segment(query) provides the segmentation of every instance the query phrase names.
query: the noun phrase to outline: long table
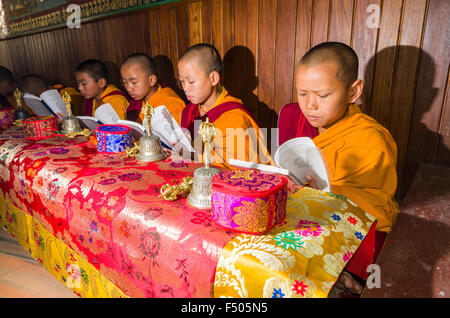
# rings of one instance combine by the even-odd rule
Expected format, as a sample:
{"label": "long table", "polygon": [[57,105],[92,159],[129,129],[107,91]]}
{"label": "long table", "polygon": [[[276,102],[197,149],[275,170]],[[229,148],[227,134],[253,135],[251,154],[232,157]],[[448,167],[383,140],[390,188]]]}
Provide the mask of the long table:
{"label": "long table", "polygon": [[159,197],[161,187],[166,183],[177,184],[201,165],[186,161],[173,161],[169,158],[158,162],[142,163],[121,153],[117,154],[98,153],[95,145],[86,137],[81,136],[71,139],[61,136],[35,141],[26,139],[20,127],[12,127],[0,134],[0,224],[36,259],[52,274],[80,297],[326,297],[341,271],[353,255],[375,220],[344,197],[308,188],[290,187],[286,219],[265,235],[246,235],[226,230],[214,223],[208,210],[199,210],[188,205],[185,198],[170,202]]}

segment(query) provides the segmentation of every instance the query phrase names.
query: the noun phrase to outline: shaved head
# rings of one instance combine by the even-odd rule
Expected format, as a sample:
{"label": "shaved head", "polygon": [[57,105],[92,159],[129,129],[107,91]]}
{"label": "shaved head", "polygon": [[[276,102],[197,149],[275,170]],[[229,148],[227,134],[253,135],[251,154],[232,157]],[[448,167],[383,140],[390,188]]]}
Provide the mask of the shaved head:
{"label": "shaved head", "polygon": [[222,61],[219,53],[215,47],[211,45],[203,43],[199,43],[187,49],[180,58],[180,62],[192,61],[198,64],[198,66],[208,74],[209,74],[215,71],[222,77]]}
{"label": "shaved head", "polygon": [[355,81],[357,80],[358,74],[358,58],[354,50],[349,46],[343,43],[337,42],[324,42],[312,48],[304,55],[298,65],[313,66],[324,63],[335,62],[338,67],[337,79],[342,82],[348,87]]}
{"label": "shaved head", "polygon": [[144,53],[136,53],[131,55],[130,55],[123,61],[123,65],[127,64],[128,65],[136,64],[140,66],[141,69],[146,76],[149,76],[155,74],[156,76],[156,68],[153,59],[148,55]]}
{"label": "shaved head", "polygon": [[36,96],[39,96],[40,94],[48,89],[49,85],[47,81],[43,76],[35,74],[29,74],[24,76],[20,79],[20,83],[19,86],[21,91],[23,92],[27,92]]}

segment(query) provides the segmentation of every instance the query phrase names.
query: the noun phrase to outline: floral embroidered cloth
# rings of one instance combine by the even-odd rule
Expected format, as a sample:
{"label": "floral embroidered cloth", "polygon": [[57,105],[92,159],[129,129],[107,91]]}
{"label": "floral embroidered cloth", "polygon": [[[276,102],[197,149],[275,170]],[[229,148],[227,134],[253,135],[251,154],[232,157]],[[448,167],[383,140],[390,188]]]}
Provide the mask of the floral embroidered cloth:
{"label": "floral embroidered cloth", "polygon": [[[45,264],[58,260],[48,270],[59,275],[61,281],[74,278],[72,271],[79,268],[84,276],[79,289],[74,283],[74,291],[82,297],[100,297],[104,295],[111,295],[88,286],[93,280],[84,264],[91,264],[99,273],[103,280],[107,279],[120,289],[114,295],[137,297],[211,297],[215,269],[221,249],[235,235],[220,228],[212,222],[208,212],[189,207],[185,199],[169,202],[158,197],[161,186],[167,183],[178,183],[201,165],[167,160],[153,163],[141,163],[123,154],[102,154],[83,136],[72,139],[53,137],[38,141],[25,140],[22,129],[12,128],[0,135],[0,195],[10,208],[0,210],[1,226],[17,237],[21,231],[29,231],[28,237],[18,240],[28,249],[37,248],[31,254]],[[54,243],[57,239],[69,247],[73,257],[58,255],[67,249],[57,248]],[[30,220],[18,220],[22,215],[18,210],[33,218],[33,223],[40,226],[29,228]],[[47,242],[44,255],[40,251],[42,244]],[[53,269],[59,265],[59,272]]]}
{"label": "floral embroidered cloth", "polygon": [[269,297],[275,298],[292,297],[326,297],[343,269],[361,243],[374,222],[374,218],[364,212],[344,197],[305,187],[288,197],[286,219],[264,235],[254,235],[242,234],[232,239],[225,247],[220,255],[215,276],[214,291],[215,297],[248,297],[252,298]]}
{"label": "floral embroidered cloth", "polygon": [[267,234],[259,236],[247,235],[226,231],[211,220],[210,212],[188,206],[185,198],[170,203],[158,197],[161,185],[178,183],[201,165],[185,162],[173,162],[169,159],[159,162],[141,163],[122,154],[102,154],[86,137],[80,136],[73,139],[54,137],[37,141],[26,140],[22,129],[14,127],[0,134],[0,225],[14,236],[47,270],[81,297],[220,297],[225,296],[248,297],[326,297],[341,270],[359,245],[374,220],[344,198],[305,188],[288,197],[287,218]]}

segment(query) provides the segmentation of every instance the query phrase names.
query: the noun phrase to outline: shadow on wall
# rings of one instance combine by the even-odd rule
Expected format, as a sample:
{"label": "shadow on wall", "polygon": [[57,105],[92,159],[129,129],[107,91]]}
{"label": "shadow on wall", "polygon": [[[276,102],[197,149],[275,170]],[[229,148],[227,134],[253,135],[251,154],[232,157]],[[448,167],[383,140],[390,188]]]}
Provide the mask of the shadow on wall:
{"label": "shadow on wall", "polygon": [[[398,145],[397,136],[393,136],[397,143],[397,148],[406,147],[406,156],[402,178],[398,180],[397,198],[400,202],[405,196],[420,163],[435,163],[439,142],[442,137],[438,132],[441,109],[432,109],[433,103],[439,92],[439,87],[433,87],[436,66],[432,57],[422,49],[412,46],[390,46],[377,53],[368,62],[364,79],[365,83],[373,83],[372,79],[376,71],[377,77],[377,82],[384,86],[378,87],[377,92],[384,91],[387,97],[388,104],[380,104],[380,98],[374,95],[373,89],[365,89],[362,97],[366,112],[392,132],[395,123],[390,120],[391,109],[399,106],[392,104],[392,88],[395,84],[393,70],[398,59],[417,56],[420,60],[419,68],[427,72],[416,72],[416,68],[398,70],[403,78],[414,78],[418,76],[417,81],[408,81],[415,87],[408,87],[404,91],[415,92],[411,120],[409,127],[408,145]],[[450,158],[450,150],[441,143],[439,153],[439,158]]]}
{"label": "shadow on wall", "polygon": [[177,93],[183,100],[187,105],[189,102],[186,97],[184,91],[180,88],[178,79],[175,77],[175,73],[173,64],[169,57],[162,55],[157,55],[153,57],[159,82],[162,86],[169,87]]}
{"label": "shadow on wall", "polygon": [[223,59],[223,84],[231,95],[242,100],[245,106],[250,110],[259,126],[262,128],[267,128],[267,140],[268,150],[271,150],[271,128],[276,128],[277,124],[278,114],[266,104],[260,101],[254,92],[258,85],[258,78],[256,75],[256,65],[253,53],[246,46],[234,46],[226,53]]}

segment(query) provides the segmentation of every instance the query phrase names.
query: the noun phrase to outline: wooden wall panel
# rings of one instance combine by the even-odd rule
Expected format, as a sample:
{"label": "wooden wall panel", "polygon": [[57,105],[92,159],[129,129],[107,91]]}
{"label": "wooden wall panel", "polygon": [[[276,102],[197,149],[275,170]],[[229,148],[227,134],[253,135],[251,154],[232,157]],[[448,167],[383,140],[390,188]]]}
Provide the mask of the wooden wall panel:
{"label": "wooden wall panel", "polygon": [[278,1],[277,12],[277,21],[279,21],[276,26],[276,36],[275,43],[276,47],[275,54],[275,66],[273,108],[277,114],[282,106],[292,101],[292,95],[294,76],[294,71],[293,67],[295,58],[295,34],[296,26],[297,0],[283,0]]}
{"label": "wooden wall panel", "polygon": [[314,0],[312,10],[313,17],[312,18],[312,28],[310,38],[311,36],[311,47],[323,42],[327,41],[328,37],[329,19],[330,0]]}
{"label": "wooden wall panel", "polygon": [[[194,0],[185,0],[82,24],[80,29],[61,29],[0,41],[0,64],[10,68],[18,77],[31,72],[44,74],[52,81],[75,86],[74,69],[83,59],[96,58],[106,61],[116,83],[120,85],[119,67],[124,58],[131,53],[144,52],[155,57],[162,81],[182,94],[177,83],[177,60],[187,47],[200,42],[213,43],[224,58],[224,83],[231,94],[243,100],[262,127],[270,128],[276,126],[277,113],[283,105],[296,100],[294,74],[294,67],[309,48],[324,41],[339,41],[352,45],[360,59],[359,77],[365,81],[365,92],[361,99],[362,109],[390,130],[398,145],[398,168],[401,198],[419,161],[450,165],[449,150],[450,145],[449,66],[450,62],[449,49],[449,0]],[[366,22],[372,11],[367,12],[368,5],[376,5],[380,12],[379,27],[370,28]]]}
{"label": "wooden wall panel", "polygon": [[354,4],[354,0],[335,0],[330,2],[330,9],[331,7],[328,41],[333,41],[342,42],[348,45],[351,45],[352,30],[353,12]]}

